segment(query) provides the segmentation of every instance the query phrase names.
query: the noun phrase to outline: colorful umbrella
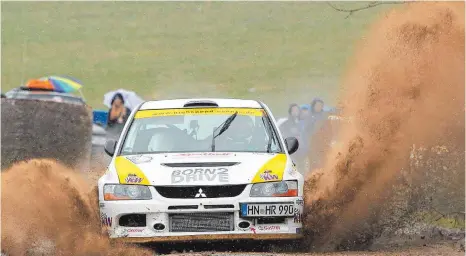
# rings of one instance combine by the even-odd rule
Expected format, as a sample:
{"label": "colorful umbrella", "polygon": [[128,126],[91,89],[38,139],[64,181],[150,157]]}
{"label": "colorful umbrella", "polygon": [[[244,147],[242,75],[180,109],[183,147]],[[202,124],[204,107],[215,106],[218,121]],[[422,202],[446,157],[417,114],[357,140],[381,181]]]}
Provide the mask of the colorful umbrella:
{"label": "colorful umbrella", "polygon": [[68,77],[50,76],[44,77],[38,79],[34,79],[27,82],[27,84],[23,87],[30,89],[48,90],[53,91],[64,93],[69,93],[74,92],[80,90],[82,86],[81,82],[72,78]]}

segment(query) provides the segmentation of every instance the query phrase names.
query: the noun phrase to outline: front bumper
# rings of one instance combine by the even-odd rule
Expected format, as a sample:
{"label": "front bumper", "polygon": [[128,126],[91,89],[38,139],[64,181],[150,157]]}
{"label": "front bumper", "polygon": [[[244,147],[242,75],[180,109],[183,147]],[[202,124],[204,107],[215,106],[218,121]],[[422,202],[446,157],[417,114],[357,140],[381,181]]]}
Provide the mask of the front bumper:
{"label": "front bumper", "polygon": [[114,238],[122,242],[131,243],[139,243],[162,242],[174,242],[178,241],[182,242],[191,241],[214,241],[223,240],[221,241],[230,240],[234,241],[239,240],[250,240],[254,241],[273,240],[296,240],[302,238],[302,234],[214,234],[205,234],[203,235],[193,235],[171,236],[140,237],[128,237]]}
{"label": "front bumper", "polygon": [[[233,198],[170,199],[157,196],[153,200],[100,201],[100,208],[102,224],[108,233],[109,237],[128,242],[142,243],[150,242],[185,241],[220,240],[279,240],[298,239],[302,237],[302,222],[303,202],[302,197],[258,198],[249,197],[248,192]],[[200,231],[194,230],[187,232],[173,229],[170,216],[178,214],[200,214],[205,216],[223,214],[231,215],[233,222],[231,229],[227,231],[204,230]],[[271,205],[285,203],[294,205],[294,215],[283,217],[241,217],[240,203],[264,203]],[[139,221],[136,226],[134,222],[128,227],[128,216],[135,216],[136,213],[139,217]],[[248,221],[249,227],[240,226]],[[163,224],[164,228],[160,230],[160,224]],[[154,228],[158,223],[159,229]],[[190,225],[187,219],[186,225]]]}

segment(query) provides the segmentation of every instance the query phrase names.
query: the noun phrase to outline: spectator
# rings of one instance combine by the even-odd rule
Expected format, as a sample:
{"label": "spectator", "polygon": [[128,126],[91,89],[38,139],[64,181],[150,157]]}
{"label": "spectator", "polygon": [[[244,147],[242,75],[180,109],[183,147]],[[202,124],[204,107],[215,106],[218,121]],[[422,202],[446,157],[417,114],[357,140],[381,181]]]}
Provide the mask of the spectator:
{"label": "spectator", "polygon": [[[308,122],[306,123],[305,128],[307,137],[308,145],[311,149],[309,150],[310,162],[310,169],[313,170],[321,167],[321,159],[325,156],[325,152],[322,150],[313,150],[316,148],[322,148],[323,146],[313,144],[322,144],[323,138],[316,138],[317,131],[321,131],[323,127],[327,124],[328,114],[324,109],[324,101],[319,98],[314,98],[311,104],[311,115]],[[318,134],[323,134],[322,132]],[[323,136],[319,135],[317,136]]]}
{"label": "spectator", "polygon": [[294,137],[298,139],[299,139],[300,134],[299,117],[300,113],[300,109],[298,105],[293,103],[294,104],[291,104],[288,110],[288,115],[289,113],[287,120],[279,126],[279,128],[284,137]]}
{"label": "spectator", "polygon": [[336,124],[337,123],[329,119],[319,121],[319,126],[317,130],[314,130],[314,134],[311,138],[308,152],[309,158],[309,168],[308,170],[312,171],[318,169],[323,168],[327,157],[327,152],[331,149],[333,140],[335,135],[333,132]]}
{"label": "spectator", "polygon": [[325,114],[324,109],[324,102],[322,99],[318,98],[314,98],[310,105],[311,105],[311,118],[316,119],[322,119]]}
{"label": "spectator", "polygon": [[300,133],[302,138],[304,136],[302,136],[305,132],[306,125],[309,121],[309,119],[311,115],[310,109],[311,111],[311,105],[307,104],[303,104],[300,108],[300,112],[299,116],[300,122]]}
{"label": "spectator", "polygon": [[308,104],[303,104],[302,106],[301,104],[299,118],[301,120],[306,120],[310,115],[311,106]]}
{"label": "spectator", "polygon": [[112,99],[111,103],[111,107],[108,114],[107,125],[107,130],[116,136],[119,136],[131,112],[131,110],[124,105],[125,102],[123,97],[121,93],[116,93]]}
{"label": "spectator", "polygon": [[324,102],[322,99],[318,98],[314,98],[310,105],[311,105],[310,117],[305,125],[305,128],[311,137],[318,129],[319,129],[322,124],[321,120],[325,120],[328,118],[328,114],[324,109]]}
{"label": "spectator", "polygon": [[310,117],[310,113],[311,107],[309,104],[304,104],[300,106],[299,121],[299,134],[298,138],[299,146],[297,152],[293,155],[293,159],[295,162],[300,172],[303,173],[307,170],[306,166],[307,160],[308,146],[307,139],[305,129],[305,125],[308,121]]}

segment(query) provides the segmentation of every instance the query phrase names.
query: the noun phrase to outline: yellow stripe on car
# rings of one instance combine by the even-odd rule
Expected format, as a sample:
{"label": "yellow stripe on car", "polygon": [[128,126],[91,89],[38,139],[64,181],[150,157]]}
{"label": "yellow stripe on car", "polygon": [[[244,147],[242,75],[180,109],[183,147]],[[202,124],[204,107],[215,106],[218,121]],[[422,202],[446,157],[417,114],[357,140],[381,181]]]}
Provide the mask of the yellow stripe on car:
{"label": "yellow stripe on car", "polygon": [[275,156],[262,166],[261,168],[256,174],[252,181],[252,183],[256,183],[276,181],[281,181],[283,178],[287,160],[287,158],[286,154],[278,154]]}
{"label": "yellow stripe on car", "polygon": [[150,185],[150,183],[146,176],[144,174],[142,170],[135,164],[126,158],[122,156],[118,156],[115,160],[115,165],[116,171],[118,175],[120,184],[131,184]]}
{"label": "yellow stripe on car", "polygon": [[186,109],[167,109],[145,110],[140,110],[135,114],[134,118],[136,119],[143,118],[147,118],[161,116],[170,116],[191,115],[212,115],[233,114],[238,111],[238,115],[259,116],[263,116],[264,112],[263,109],[245,108],[188,108]]}

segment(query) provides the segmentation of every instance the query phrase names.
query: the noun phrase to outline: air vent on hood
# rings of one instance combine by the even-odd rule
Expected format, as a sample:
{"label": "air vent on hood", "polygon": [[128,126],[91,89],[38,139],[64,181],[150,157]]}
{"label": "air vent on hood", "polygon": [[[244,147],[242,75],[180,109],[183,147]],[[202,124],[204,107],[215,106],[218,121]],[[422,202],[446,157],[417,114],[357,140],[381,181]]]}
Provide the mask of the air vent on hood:
{"label": "air vent on hood", "polygon": [[194,209],[198,209],[198,206],[196,205],[179,205],[177,206],[170,206],[169,205],[168,210],[179,210]]}
{"label": "air vent on hood", "polygon": [[198,162],[194,163],[164,163],[160,164],[169,167],[218,167],[223,166],[221,167],[228,166],[233,166],[239,164],[239,162]]}
{"label": "air vent on hood", "polygon": [[205,100],[201,101],[191,101],[184,104],[184,107],[218,107],[218,104],[213,101],[208,100]]}

